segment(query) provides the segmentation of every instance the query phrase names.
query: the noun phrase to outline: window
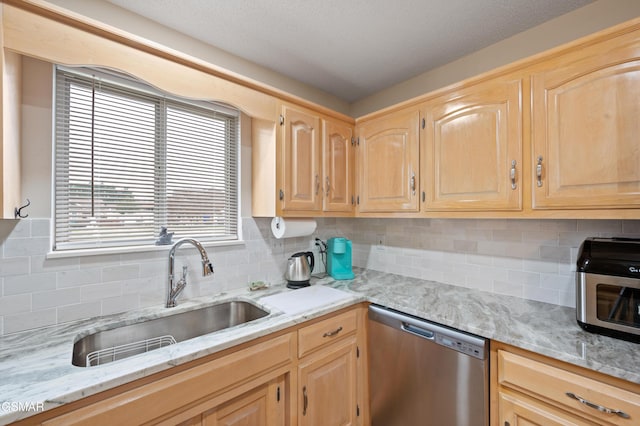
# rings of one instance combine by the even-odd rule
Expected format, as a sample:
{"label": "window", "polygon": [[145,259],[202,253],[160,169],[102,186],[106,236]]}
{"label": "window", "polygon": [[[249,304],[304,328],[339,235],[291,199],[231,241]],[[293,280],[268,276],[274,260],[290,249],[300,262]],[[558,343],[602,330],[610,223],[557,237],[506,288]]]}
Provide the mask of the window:
{"label": "window", "polygon": [[215,103],[189,101],[171,96],[129,78],[95,70],[58,68],[56,72],[55,131],[55,250],[154,244],[162,226],[175,233],[173,238],[191,237],[206,241],[237,240],[238,208],[238,112]]}

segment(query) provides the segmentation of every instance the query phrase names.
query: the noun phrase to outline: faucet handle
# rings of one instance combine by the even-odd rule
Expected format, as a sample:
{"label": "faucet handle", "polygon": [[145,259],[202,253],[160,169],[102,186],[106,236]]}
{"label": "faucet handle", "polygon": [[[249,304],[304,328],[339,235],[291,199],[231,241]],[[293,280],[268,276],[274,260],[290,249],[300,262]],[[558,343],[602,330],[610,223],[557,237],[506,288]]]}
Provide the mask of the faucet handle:
{"label": "faucet handle", "polygon": [[208,276],[213,274],[214,273],[214,269],[212,264],[208,259],[205,261],[203,261],[203,276]]}

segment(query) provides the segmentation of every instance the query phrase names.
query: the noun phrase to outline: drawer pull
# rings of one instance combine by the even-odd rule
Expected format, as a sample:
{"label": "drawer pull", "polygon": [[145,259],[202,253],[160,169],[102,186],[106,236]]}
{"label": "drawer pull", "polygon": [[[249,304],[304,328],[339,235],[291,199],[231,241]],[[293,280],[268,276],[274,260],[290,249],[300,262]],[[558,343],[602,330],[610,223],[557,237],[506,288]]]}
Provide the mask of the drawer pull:
{"label": "drawer pull", "polygon": [[571,392],[564,393],[569,397],[574,399],[587,406],[595,409],[601,412],[608,414],[614,414],[626,419],[628,419],[631,417],[626,413],[616,409],[611,409],[591,402]]}
{"label": "drawer pull", "polygon": [[342,326],[341,326],[336,329],[332,331],[328,332],[325,332],[323,335],[323,337],[331,337],[337,335],[343,329]]}

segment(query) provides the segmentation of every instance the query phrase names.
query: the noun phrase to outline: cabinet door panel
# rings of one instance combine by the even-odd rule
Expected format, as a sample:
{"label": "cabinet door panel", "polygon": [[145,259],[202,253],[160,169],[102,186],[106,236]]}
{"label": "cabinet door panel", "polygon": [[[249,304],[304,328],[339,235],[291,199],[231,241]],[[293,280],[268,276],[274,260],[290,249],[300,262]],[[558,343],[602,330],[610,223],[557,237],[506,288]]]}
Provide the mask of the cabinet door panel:
{"label": "cabinet door panel", "polygon": [[299,376],[299,412],[298,417],[300,425],[319,426],[331,425],[338,426],[354,425],[356,420],[356,340],[355,336],[333,346],[330,350],[308,358],[300,365]]}
{"label": "cabinet door panel", "polygon": [[[522,131],[520,98],[521,92],[521,80],[509,81],[490,81],[429,103],[425,109],[425,130],[423,158],[423,188],[426,194],[424,209],[429,210],[519,210],[521,206]],[[512,182],[511,173],[513,168],[515,174]]]}
{"label": "cabinet door panel", "polygon": [[275,381],[263,385],[224,404],[209,412],[204,414],[203,426],[269,426],[284,425],[284,402],[278,399],[277,394],[279,386],[284,386],[281,381]]}
{"label": "cabinet door panel", "polygon": [[534,157],[534,174],[538,157],[542,157],[540,180],[535,174],[533,181],[533,208],[567,208],[638,207],[640,203],[640,104],[640,44],[636,37],[606,42],[569,55],[549,70],[537,73],[532,78],[534,124],[533,131]]}
{"label": "cabinet door panel", "polygon": [[386,117],[366,123],[360,129],[360,172],[359,191],[360,195],[359,208],[360,212],[375,212],[418,211],[417,187],[419,180],[419,146],[418,133],[419,111],[410,110],[396,113]]}
{"label": "cabinet door panel", "polygon": [[353,210],[353,187],[354,163],[353,148],[351,144],[353,131],[350,126],[328,121],[323,121],[323,156],[324,180],[323,184],[324,188],[324,211],[341,211],[348,212]]}
{"label": "cabinet door panel", "polygon": [[283,210],[320,210],[322,201],[320,175],[321,150],[319,136],[319,118],[315,116],[284,106],[283,150],[284,159],[283,166]]}

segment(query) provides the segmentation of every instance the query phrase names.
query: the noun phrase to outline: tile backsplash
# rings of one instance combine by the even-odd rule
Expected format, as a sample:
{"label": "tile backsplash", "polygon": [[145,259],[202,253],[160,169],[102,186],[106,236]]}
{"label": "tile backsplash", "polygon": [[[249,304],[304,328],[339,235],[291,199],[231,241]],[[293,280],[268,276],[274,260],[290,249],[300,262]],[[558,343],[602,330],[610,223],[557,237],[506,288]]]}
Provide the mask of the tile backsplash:
{"label": "tile backsplash", "polygon": [[640,220],[576,220],[422,219],[325,219],[319,232],[322,239],[336,235],[345,236],[353,241],[353,263],[357,266],[429,280],[561,305],[575,307],[575,266],[580,245],[585,238],[594,236],[599,237],[623,236],[640,238]]}
{"label": "tile backsplash", "polygon": [[[181,297],[186,298],[218,293],[246,286],[250,281],[263,280],[274,283],[282,282],[286,260],[291,253],[310,249],[314,236],[324,239],[334,236],[344,236],[353,240],[353,265],[387,272],[568,306],[575,306],[574,274],[577,251],[584,238],[591,236],[617,236],[640,237],[640,220],[486,220],[436,219],[318,219],[318,229],[313,237],[276,240],[270,232],[270,220],[265,218],[242,218],[244,244],[206,248],[216,270],[213,277],[201,277],[199,257],[193,248],[182,246],[176,258],[176,271],[184,264],[189,264],[189,284]],[[50,245],[50,219],[28,219],[17,222],[0,220],[0,335],[81,319],[164,304],[167,289],[168,249],[151,252],[59,258],[46,258]]]}
{"label": "tile backsplash", "polygon": [[[46,258],[50,247],[50,219],[28,219],[19,221],[0,221],[0,335],[81,319],[163,304],[166,300],[168,275],[168,247],[164,250],[148,252],[57,258]],[[246,286],[252,281],[282,282],[286,260],[294,252],[309,249],[309,238],[275,239],[270,232],[270,220],[262,218],[242,218],[244,244],[206,248],[215,270],[214,276],[202,277],[200,257],[192,246],[181,246],[176,253],[176,271],[181,271],[184,264],[189,266],[188,284],[180,298],[188,298],[219,293]]]}

